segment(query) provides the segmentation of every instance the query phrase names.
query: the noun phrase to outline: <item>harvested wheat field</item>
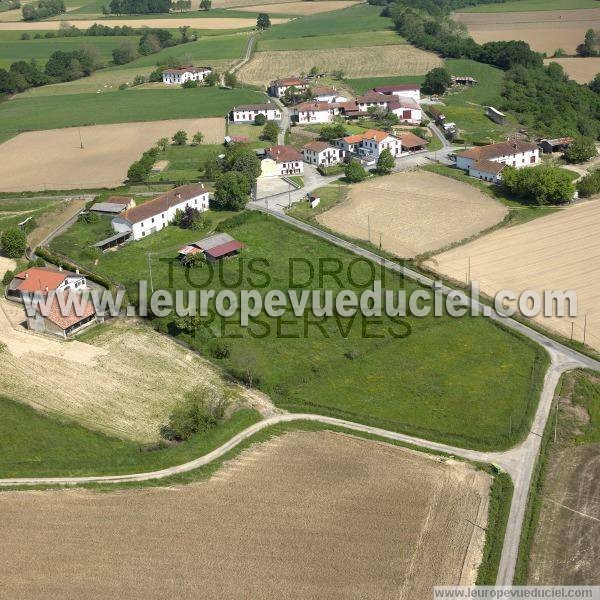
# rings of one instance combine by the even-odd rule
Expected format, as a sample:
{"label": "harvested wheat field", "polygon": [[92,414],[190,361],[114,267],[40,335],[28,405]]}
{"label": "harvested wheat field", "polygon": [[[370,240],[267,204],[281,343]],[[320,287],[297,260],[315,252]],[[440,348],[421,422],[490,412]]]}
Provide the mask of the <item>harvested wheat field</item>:
{"label": "harvested wheat field", "polygon": [[221,143],[225,134],[224,118],[213,118],[170,120],[67,128],[22,133],[0,145],[0,191],[33,191],[57,189],[82,189],[118,186],[125,180],[128,167],[161,137],[171,137],[178,129],[186,130],[190,136],[199,131],[205,134],[205,143]]}
{"label": "harvested wheat field", "polygon": [[589,28],[600,29],[600,8],[578,10],[517,12],[499,13],[455,13],[454,18],[467,26],[470,34],[477,42],[482,43],[500,40],[523,40],[529,43],[533,50],[551,54],[560,47],[570,54],[574,54],[577,45],[583,42],[585,33]]}
{"label": "harvested wheat field", "polygon": [[318,0],[316,1],[306,1],[282,3],[268,3],[243,7],[237,10],[252,12],[277,13],[303,16],[343,9],[358,3],[356,1],[334,0]]}
{"label": "harvested wheat field", "polygon": [[600,57],[580,57],[578,58],[551,58],[544,61],[546,65],[552,62],[559,63],[570,78],[582,84],[588,83],[593,80],[596,74],[600,73]]}
{"label": "harvested wheat field", "polygon": [[172,341],[145,326],[119,322],[114,322],[95,331],[92,344],[75,341],[63,342],[57,339],[28,332],[18,324],[24,320],[23,306],[1,299],[0,304],[0,342],[8,347],[2,355],[2,368],[0,372],[0,389],[4,396],[29,405],[41,411],[70,418],[89,428],[122,438],[143,442],[151,442],[159,439],[159,427],[164,425],[172,408],[184,394],[199,385],[206,385],[214,389],[225,390],[224,383],[211,365]]}
{"label": "harvested wheat field", "polygon": [[424,264],[430,268],[459,281],[464,282],[470,258],[471,279],[479,282],[483,292],[491,296],[503,289],[511,289],[517,294],[529,288],[543,294],[544,290],[575,290],[578,297],[578,318],[537,317],[539,323],[565,336],[571,336],[571,323],[574,322],[574,340],[583,341],[584,322],[587,314],[587,330],[586,343],[600,351],[600,237],[598,233],[600,226],[600,201],[590,201],[524,224],[497,231],[472,242],[434,257]]}
{"label": "harvested wheat field", "polygon": [[374,179],[350,187],[346,201],[317,216],[319,222],[333,230],[354,238],[368,239],[369,233],[368,224],[370,220],[371,241],[376,244],[381,243],[383,249],[404,258],[409,258],[444,247],[468,237],[501,221],[508,210],[472,186],[425,171],[408,171]]}
{"label": "harvested wheat field", "polygon": [[333,53],[330,49],[303,51],[275,51],[257,52],[249,63],[243,66],[237,73],[241,80],[256,85],[264,85],[276,78],[295,73],[308,72],[314,66],[328,72],[342,68],[347,77],[357,77],[399,75],[421,75],[433,68],[442,65],[442,60],[434,54],[420,50],[409,45],[405,45],[351,48],[337,48]]}
{"label": "harvested wheat field", "polygon": [[293,432],[249,448],[205,482],[179,487],[99,493],[84,490],[0,493],[0,524],[3,534],[0,557],[3,568],[3,588],[5,596],[23,599],[44,597],[89,598],[207,598],[212,599],[251,598],[422,599],[431,597],[433,584],[474,584],[482,552],[484,532],[471,524],[486,525],[490,476],[456,460],[448,461],[395,446],[332,432]]}
{"label": "harvested wheat field", "polygon": [[[195,30],[220,30],[250,28],[256,27],[256,18],[214,18],[210,17],[204,18],[151,18],[141,20],[137,19],[118,19],[76,20],[72,18],[64,19],[82,29],[87,29],[96,23],[108,24],[112,27],[121,26],[127,26],[135,28],[147,27],[152,28],[162,28],[166,26],[173,29],[184,26],[188,26]],[[0,30],[16,30],[23,31],[40,29],[40,24],[36,22],[0,22]],[[59,30],[62,20],[44,21],[43,30]],[[279,24],[289,21],[284,18],[271,18],[271,24]]]}

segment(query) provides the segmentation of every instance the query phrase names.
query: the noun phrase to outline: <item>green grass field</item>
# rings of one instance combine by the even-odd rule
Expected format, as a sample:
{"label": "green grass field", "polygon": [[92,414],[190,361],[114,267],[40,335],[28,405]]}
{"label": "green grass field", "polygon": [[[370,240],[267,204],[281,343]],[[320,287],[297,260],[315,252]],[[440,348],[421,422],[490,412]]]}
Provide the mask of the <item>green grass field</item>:
{"label": "green grass field", "polygon": [[[217,362],[235,376],[249,377],[281,407],[296,411],[320,412],[448,442],[482,448],[507,447],[524,435],[538,398],[539,387],[546,361],[539,348],[481,318],[408,318],[397,324],[388,318],[353,322],[342,318],[317,319],[310,314],[310,325],[288,313],[283,321],[262,315],[251,327],[254,337],[239,325],[239,316],[226,320],[219,317],[195,336],[178,335],[207,355],[215,342],[210,336],[229,337],[230,355]],[[245,263],[252,258],[268,260],[269,289],[290,289],[288,262],[290,258],[307,259],[314,268],[322,258],[339,260],[345,271],[352,264],[353,284],[344,274],[338,283],[329,277],[323,281],[301,282],[295,287],[363,290],[373,279],[370,266],[339,249],[270,218],[249,212],[225,229],[246,245],[243,256]],[[147,272],[147,252],[152,251],[154,286],[189,290],[192,281],[203,288],[236,290],[258,286],[236,281],[240,259],[222,263],[224,280],[207,282],[208,268],[191,271],[187,282],[185,270],[175,263],[172,269],[173,278],[169,281],[169,264],[163,261],[175,258],[178,247],[198,237],[198,233],[170,227],[148,238],[102,257],[94,268],[124,283],[134,298],[138,280]],[[89,262],[82,247],[59,236],[52,244],[58,251],[69,251],[74,259]],[[403,283],[387,272],[384,288],[397,290]],[[401,335],[411,333],[402,339],[391,337],[390,328]],[[296,273],[305,277],[307,267],[300,266]],[[408,291],[415,289],[411,282],[404,283]],[[162,326],[170,328],[167,317]],[[512,436],[508,431],[512,419]]]}
{"label": "green grass field", "polygon": [[245,89],[224,90],[216,88],[199,88],[197,89],[171,89],[133,90],[106,92],[99,94],[80,94],[23,98],[18,98],[0,103],[0,139],[5,139],[22,131],[100,124],[214,116],[224,115],[236,104],[263,102],[264,96],[260,93]]}
{"label": "green grass field", "polygon": [[596,0],[518,0],[503,3],[482,5],[465,8],[458,11],[459,12],[494,13],[508,12],[529,11],[568,10],[580,9],[599,8],[599,2]]}
{"label": "green grass field", "polygon": [[380,17],[381,7],[360,4],[341,10],[313,15],[301,18],[272,27],[261,34],[260,44],[267,40],[312,37],[321,36],[383,31],[392,27],[391,19]]}
{"label": "green grass field", "polygon": [[393,31],[382,31],[375,35],[371,32],[365,32],[346,34],[320,35],[316,36],[297,37],[289,39],[277,39],[259,38],[258,47],[258,51],[303,50],[345,48],[371,46],[392,45],[397,45],[405,41]]}
{"label": "green grass field", "polygon": [[196,146],[169,146],[166,151],[159,155],[158,160],[165,160],[169,161],[168,168],[159,173],[151,173],[148,180],[151,181],[167,181],[182,182],[197,181],[203,174],[202,164],[210,154],[219,154],[223,152],[223,146],[215,144],[203,144]]}
{"label": "green grass field", "polygon": [[17,225],[29,217],[38,218],[53,208],[56,204],[55,200],[41,199],[0,199],[0,232]]}
{"label": "green grass field", "polygon": [[346,79],[346,83],[352,88],[356,94],[363,94],[367,91],[377,86],[394,85],[405,83],[413,83],[420,84],[424,81],[424,76],[390,76],[388,77],[379,77]]}

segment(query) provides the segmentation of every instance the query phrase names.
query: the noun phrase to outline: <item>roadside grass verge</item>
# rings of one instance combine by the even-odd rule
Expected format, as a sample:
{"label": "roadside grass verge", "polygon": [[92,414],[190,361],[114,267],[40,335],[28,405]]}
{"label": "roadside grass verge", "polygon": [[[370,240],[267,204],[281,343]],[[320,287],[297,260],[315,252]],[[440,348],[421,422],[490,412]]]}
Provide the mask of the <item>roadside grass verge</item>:
{"label": "roadside grass verge", "polygon": [[[475,317],[381,318],[317,318],[307,311],[304,318],[294,316],[289,309],[283,317],[259,316],[247,329],[239,325],[239,313],[230,318],[215,316],[190,335],[178,330],[170,317],[154,320],[155,327],[172,334],[209,357],[214,344],[221,341],[230,345],[230,353],[216,362],[237,380],[249,382],[271,396],[276,405],[294,411],[327,414],[458,445],[489,449],[509,447],[525,435],[536,406],[548,357],[535,345],[485,319]],[[359,294],[371,288],[375,279],[383,279],[383,289],[413,291],[418,286],[390,272],[374,273],[372,264],[325,242],[259,213],[243,213],[218,226],[246,245],[241,258],[221,263],[217,269],[208,268],[185,271],[175,259],[178,247],[202,235],[170,227],[140,241],[101,256],[95,269],[123,283],[135,301],[139,279],[147,277],[147,252],[152,251],[153,280],[157,289],[229,289],[237,293],[250,285],[255,289],[331,289],[334,295],[341,289],[354,289]],[[264,264],[267,272],[248,280],[248,272],[240,279],[239,272],[253,258]],[[340,266],[340,274],[316,277],[325,260]],[[294,276],[290,282],[290,263],[296,258]],[[66,248],[60,236],[53,244]],[[72,256],[85,264],[86,256]]]}

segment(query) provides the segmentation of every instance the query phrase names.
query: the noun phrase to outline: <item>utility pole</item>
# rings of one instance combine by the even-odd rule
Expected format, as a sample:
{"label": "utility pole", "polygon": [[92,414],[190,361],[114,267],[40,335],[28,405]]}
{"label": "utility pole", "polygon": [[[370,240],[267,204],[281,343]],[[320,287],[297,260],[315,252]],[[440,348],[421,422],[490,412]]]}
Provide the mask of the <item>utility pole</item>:
{"label": "utility pole", "polygon": [[78,132],[80,141],[80,149],[84,149],[82,138],[81,132],[80,128],[78,128]]}

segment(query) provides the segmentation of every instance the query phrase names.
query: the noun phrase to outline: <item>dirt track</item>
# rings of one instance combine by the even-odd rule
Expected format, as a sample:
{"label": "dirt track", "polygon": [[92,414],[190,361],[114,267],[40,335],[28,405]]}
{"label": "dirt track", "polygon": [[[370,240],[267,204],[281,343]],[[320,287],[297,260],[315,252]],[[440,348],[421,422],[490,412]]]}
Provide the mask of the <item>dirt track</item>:
{"label": "dirt track", "polygon": [[519,293],[524,290],[533,289],[541,293],[545,290],[576,290],[578,298],[578,317],[573,319],[538,317],[536,321],[570,338],[572,321],[574,324],[574,339],[582,342],[585,318],[587,314],[587,343],[600,351],[600,237],[597,232],[600,225],[600,201],[592,200],[522,225],[496,231],[473,242],[434,257],[425,265],[458,281],[464,282],[470,258],[471,279],[479,282],[484,293],[494,296],[499,290],[509,289]]}
{"label": "dirt track", "polygon": [[434,457],[401,448],[334,433],[292,433],[250,448],[207,482],[176,488],[100,493],[85,491],[0,493],[0,526],[3,532],[0,560],[4,566],[3,591],[10,597],[26,598],[48,597],[195,598],[228,599],[243,596],[247,598],[390,598],[397,599],[428,598],[432,583],[473,583],[480,558],[483,532],[468,521],[486,525],[489,476],[459,462],[441,462]]}
{"label": "dirt track", "polygon": [[468,237],[501,221],[507,209],[473,187],[451,179],[423,171],[411,171],[374,179],[358,185],[350,186],[347,201],[318,216],[318,220],[331,229],[354,238],[368,239],[370,222],[372,242],[378,245],[380,240],[384,249],[404,258],[409,258],[428,251],[432,251]]}
{"label": "dirt track", "polygon": [[589,28],[600,29],[600,8],[579,10],[514,12],[489,14],[485,13],[458,13],[454,15],[455,20],[466,24],[471,35],[478,43],[501,40],[523,40],[529,43],[534,50],[550,54],[560,47],[570,54],[574,54],[576,46],[583,42],[585,33]]}
{"label": "dirt track", "polygon": [[190,138],[197,130],[205,134],[205,143],[221,143],[225,134],[224,118],[214,118],[169,120],[67,128],[22,133],[0,145],[0,191],[34,191],[58,189],[82,189],[118,186],[125,180],[128,167],[161,137],[170,137],[180,129],[187,131]]}

